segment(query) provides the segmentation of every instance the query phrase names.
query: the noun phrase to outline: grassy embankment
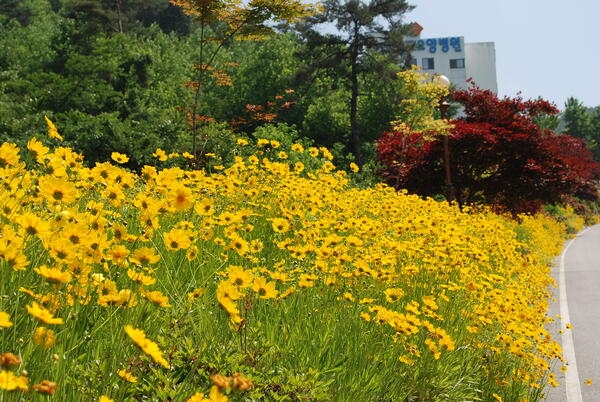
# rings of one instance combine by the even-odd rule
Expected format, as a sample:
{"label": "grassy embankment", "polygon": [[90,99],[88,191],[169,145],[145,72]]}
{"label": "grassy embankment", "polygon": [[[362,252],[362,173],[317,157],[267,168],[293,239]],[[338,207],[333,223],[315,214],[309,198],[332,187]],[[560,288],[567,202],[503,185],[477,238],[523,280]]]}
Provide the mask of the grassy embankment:
{"label": "grassy embankment", "polygon": [[[169,167],[162,169],[146,168],[138,175],[110,163],[85,168],[81,157],[67,148],[46,149],[40,142],[31,142],[28,150],[5,143],[0,149],[2,235],[0,239],[0,389],[0,401],[46,400],[53,392],[55,400],[221,400],[226,395],[231,400],[391,401],[475,400],[540,401],[551,364],[560,364],[560,348],[545,329],[551,279],[548,264],[559,252],[565,235],[564,226],[546,216],[524,216],[520,222],[485,211],[461,211],[444,203],[396,192],[384,185],[360,190],[347,184],[353,173],[335,170],[325,149],[278,148],[279,143],[264,141],[258,143],[259,155],[236,159],[237,163],[214,174]],[[319,168],[311,172],[304,165],[287,163],[299,154],[318,162]]]}

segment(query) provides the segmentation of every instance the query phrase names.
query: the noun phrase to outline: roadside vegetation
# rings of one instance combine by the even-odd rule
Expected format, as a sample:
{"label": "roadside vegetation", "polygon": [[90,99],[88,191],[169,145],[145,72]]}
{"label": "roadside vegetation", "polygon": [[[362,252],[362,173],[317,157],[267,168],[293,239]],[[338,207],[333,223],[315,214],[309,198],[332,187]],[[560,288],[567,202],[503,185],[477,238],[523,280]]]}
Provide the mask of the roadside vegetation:
{"label": "roadside vegetation", "polygon": [[[562,364],[560,348],[546,330],[550,280],[549,265],[565,238],[565,226],[544,214],[521,216],[518,221],[481,209],[463,208],[420,197],[382,185],[362,189],[350,184],[356,169],[334,169],[328,150],[263,138],[252,144],[241,138],[234,149],[235,163],[216,172],[145,166],[139,174],[119,166],[127,160],[126,154],[113,154],[114,162],[85,167],[83,156],[61,146],[47,147],[48,139],[32,139],[25,150],[8,143],[2,144],[2,236],[0,240],[2,380],[3,400],[45,400],[48,393],[61,400],[110,398],[114,400],[201,400],[200,394],[211,400],[350,400],[541,400],[551,365]],[[154,156],[165,159],[158,149]]]}
{"label": "roadside vegetation", "polygon": [[[561,123],[556,106],[542,100],[502,99],[475,86],[460,92],[405,64],[410,52],[402,39],[411,30],[401,17],[412,8],[405,2],[324,2],[319,8],[296,1],[255,1],[249,2],[28,0],[6,2],[0,12],[0,64],[0,401],[90,400],[95,401],[542,401],[547,387],[558,385],[551,369],[568,367],[553,336],[557,319],[546,315],[554,283],[549,269],[567,237],[597,221],[600,166],[596,160],[595,117],[573,99]],[[321,24],[337,25],[338,33],[322,33]],[[448,119],[440,114],[440,102],[449,101]]]}

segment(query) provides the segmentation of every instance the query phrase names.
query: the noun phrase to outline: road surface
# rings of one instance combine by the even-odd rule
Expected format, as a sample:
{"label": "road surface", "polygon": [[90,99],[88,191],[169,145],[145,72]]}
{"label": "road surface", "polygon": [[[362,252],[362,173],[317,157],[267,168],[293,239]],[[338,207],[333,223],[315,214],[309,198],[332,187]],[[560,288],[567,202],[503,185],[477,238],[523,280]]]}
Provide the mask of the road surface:
{"label": "road surface", "polygon": [[[600,402],[600,225],[595,225],[584,230],[565,244],[563,252],[553,268],[552,273],[559,286],[552,291],[556,301],[551,304],[549,314],[557,320],[551,329],[563,348],[563,353],[568,362],[568,369],[564,374],[557,366],[556,375],[561,386],[547,389],[547,402]],[[572,329],[567,329],[569,323]]]}

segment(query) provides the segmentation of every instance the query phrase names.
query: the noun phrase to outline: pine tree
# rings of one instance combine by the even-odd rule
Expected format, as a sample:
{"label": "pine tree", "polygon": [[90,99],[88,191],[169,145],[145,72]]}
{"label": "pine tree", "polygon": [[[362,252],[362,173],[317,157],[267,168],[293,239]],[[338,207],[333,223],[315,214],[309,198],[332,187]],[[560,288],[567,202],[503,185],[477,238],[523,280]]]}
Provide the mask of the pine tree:
{"label": "pine tree", "polygon": [[590,115],[587,108],[578,100],[575,98],[571,97],[567,99],[565,106],[565,110],[563,113],[563,119],[566,125],[564,132],[573,136],[585,139],[589,139],[591,135],[592,127]]}
{"label": "pine tree", "polygon": [[[404,14],[414,8],[403,0],[373,0],[366,2],[355,0],[344,1],[334,0],[327,0],[322,3],[324,9],[321,14],[309,19],[306,24],[298,27],[308,49],[305,58],[310,58],[310,69],[308,75],[326,70],[347,82],[350,90],[349,108],[351,133],[349,146],[358,164],[363,164],[361,127],[359,126],[358,111],[360,88],[359,76],[365,69],[366,64],[372,69],[374,63],[382,65],[392,62],[405,65],[409,54],[403,38],[410,27],[402,21]],[[335,33],[322,33],[323,25],[336,27]],[[373,57],[374,53],[385,56],[384,58]]]}

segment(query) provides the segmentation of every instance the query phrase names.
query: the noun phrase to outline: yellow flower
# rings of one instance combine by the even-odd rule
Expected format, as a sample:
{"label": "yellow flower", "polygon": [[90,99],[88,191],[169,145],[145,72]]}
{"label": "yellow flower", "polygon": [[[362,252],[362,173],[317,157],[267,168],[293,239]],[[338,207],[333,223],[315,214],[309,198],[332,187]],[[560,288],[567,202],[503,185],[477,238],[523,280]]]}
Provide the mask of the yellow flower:
{"label": "yellow flower", "polygon": [[29,151],[35,158],[38,163],[43,163],[49,151],[49,148],[43,145],[37,138],[34,137],[29,140],[27,144],[27,148]]}
{"label": "yellow flower", "polygon": [[164,241],[166,248],[170,251],[176,251],[189,248],[192,244],[191,239],[191,234],[188,230],[175,228],[170,231],[163,233]]}
{"label": "yellow flower", "polygon": [[214,200],[210,198],[204,198],[198,202],[194,205],[194,209],[197,214],[204,216],[208,216],[213,215],[215,211],[214,204]]}
{"label": "yellow flower", "polygon": [[230,281],[221,281],[217,286],[216,294],[219,301],[222,299],[238,300],[243,297],[244,293],[240,292],[239,287],[234,284]]}
{"label": "yellow flower", "polygon": [[108,397],[104,395],[103,395],[99,398],[98,402],[114,402],[114,400],[109,397]]}
{"label": "yellow flower", "polygon": [[335,166],[329,161],[325,161],[327,162],[324,162],[321,168],[324,172],[330,172],[334,170],[335,168]]}
{"label": "yellow flower", "polygon": [[141,285],[146,286],[156,283],[156,279],[153,277],[145,274],[141,272],[138,272],[133,269],[128,269],[127,274],[127,276],[135,282]]}
{"label": "yellow flower", "polygon": [[398,300],[404,296],[404,291],[400,288],[389,288],[384,291],[384,293],[387,301],[391,303],[398,301]]}
{"label": "yellow flower", "polygon": [[252,287],[254,291],[258,294],[260,299],[268,299],[277,298],[278,292],[275,287],[276,287],[275,281],[267,282],[266,278],[262,277],[258,277],[254,279]]}
{"label": "yellow flower", "polygon": [[159,306],[165,308],[167,308],[172,307],[170,306],[168,297],[163,294],[160,291],[157,290],[153,291],[142,291],[141,293],[144,298]]}
{"label": "yellow flower", "polygon": [[156,168],[152,166],[144,165],[141,170],[140,174],[140,178],[147,182],[156,179],[158,173]]}
{"label": "yellow flower", "polygon": [[441,356],[441,353],[438,348],[436,343],[432,340],[428,338],[429,339],[425,339],[425,344],[433,355],[434,359],[438,360]]}
{"label": "yellow flower", "polygon": [[44,327],[37,327],[34,332],[33,336],[33,340],[36,345],[41,345],[46,348],[50,348],[55,344],[56,338],[55,332],[51,329]]}
{"label": "yellow flower", "polygon": [[205,293],[205,290],[202,288],[197,288],[187,294],[188,300],[190,302],[194,302],[194,301]]}
{"label": "yellow flower", "polygon": [[18,165],[20,157],[19,156],[19,149],[16,144],[4,142],[0,147],[0,168],[10,166],[16,167]]}
{"label": "yellow flower", "polygon": [[28,379],[23,376],[16,376],[10,371],[0,370],[0,390],[4,390],[11,391],[17,390],[28,391]]}
{"label": "yellow flower", "polygon": [[320,150],[325,158],[328,160],[332,160],[333,158],[333,154],[325,147],[320,147]]}
{"label": "yellow flower", "polygon": [[284,299],[296,291],[296,287],[294,286],[290,286],[290,287],[279,295],[279,299]]}
{"label": "yellow flower", "polygon": [[227,313],[231,322],[235,323],[239,323],[243,320],[240,315],[240,312],[235,301],[226,297],[222,297],[218,299],[220,305]]}
{"label": "yellow flower", "polygon": [[111,159],[116,162],[120,164],[123,164],[128,162],[129,161],[129,157],[127,155],[119,153],[120,152],[112,152],[111,155]]}
{"label": "yellow flower", "polygon": [[227,402],[228,399],[226,395],[222,394],[219,387],[217,385],[213,385],[208,398],[204,397],[204,393],[199,392],[195,394],[191,397],[186,400],[186,402]]}
{"label": "yellow flower", "polygon": [[149,247],[141,247],[135,250],[130,257],[129,260],[136,265],[144,267],[145,266],[157,263],[161,258],[159,254],[156,254],[156,249]]}
{"label": "yellow flower", "polygon": [[250,251],[250,247],[248,242],[236,233],[232,233],[229,237],[229,242],[226,249],[234,250],[241,256],[245,256]]}
{"label": "yellow flower", "polygon": [[243,267],[235,265],[230,265],[227,269],[227,273],[228,281],[232,284],[236,286],[240,289],[249,288],[252,284],[253,278],[253,274],[251,270],[245,270]]}
{"label": "yellow flower", "polygon": [[209,397],[209,401],[212,402],[227,402],[228,399],[226,395],[222,394],[220,389],[217,385],[213,385],[210,392]]}
{"label": "yellow flower", "polygon": [[236,144],[242,146],[248,145],[248,141],[246,139],[242,138],[239,138],[236,140]]}
{"label": "yellow flower", "polygon": [[66,283],[70,282],[72,278],[72,274],[70,272],[64,271],[58,268],[50,268],[45,265],[43,265],[38,268],[34,268],[34,271],[44,278],[48,283],[55,284],[59,284]]}
{"label": "yellow flower", "polygon": [[146,337],[146,336],[143,330],[137,329],[129,325],[125,325],[124,329],[127,334],[142,351],[153,359],[157,363],[161,365],[166,368],[170,368],[169,364],[163,356],[161,351],[158,345]]}
{"label": "yellow flower", "polygon": [[32,302],[31,306],[27,305],[26,307],[29,314],[31,315],[40,322],[51,325],[59,325],[64,323],[64,320],[61,318],[55,318],[51,312],[42,307],[36,302]]}
{"label": "yellow flower", "polygon": [[300,174],[303,170],[304,172],[305,167],[303,163],[299,161],[294,164],[294,172],[298,174]]}
{"label": "yellow flower", "polygon": [[13,326],[13,324],[10,320],[10,316],[8,313],[1,311],[0,312],[0,328],[7,328]]}
{"label": "yellow flower", "polygon": [[278,233],[286,233],[290,228],[290,224],[288,220],[281,218],[274,218],[272,219],[271,219],[273,230]]}
{"label": "yellow flower", "polygon": [[40,195],[51,203],[60,203],[69,204],[75,201],[79,195],[74,183],[55,176],[42,176],[39,180],[39,185]]}
{"label": "yellow flower", "polygon": [[48,135],[50,138],[57,139],[60,141],[63,141],[63,137],[59,134],[56,127],[52,121],[46,116],[44,116],[48,129]]}
{"label": "yellow flower", "polygon": [[360,169],[358,165],[356,163],[352,162],[349,166],[351,171],[355,173],[357,173]]}
{"label": "yellow flower", "polygon": [[589,378],[586,378],[585,381],[585,385],[589,386],[593,385],[593,381]]}
{"label": "yellow flower", "polygon": [[127,266],[127,258],[130,253],[129,249],[123,245],[116,244],[111,247],[106,253],[106,255],[110,261],[116,265],[123,266]]}
{"label": "yellow flower", "polygon": [[35,235],[41,238],[47,237],[51,232],[51,224],[47,221],[36,215],[28,211],[16,217],[15,221],[21,226],[24,232],[28,235],[33,236]]}
{"label": "yellow flower", "polygon": [[411,366],[415,363],[413,359],[410,356],[406,355],[401,355],[403,356],[399,357],[399,361],[407,365]]}
{"label": "yellow flower", "polygon": [[186,402],[210,402],[210,399],[206,398],[205,399],[204,393],[200,392],[198,392],[186,400]]}
{"label": "yellow flower", "polygon": [[165,161],[169,158],[168,157],[165,151],[159,148],[157,148],[155,152],[151,155],[156,158],[160,161]]}
{"label": "yellow flower", "polygon": [[128,371],[124,369],[120,369],[122,370],[118,370],[117,373],[122,379],[131,383],[137,383],[138,381],[137,377],[136,377]]}
{"label": "yellow flower", "polygon": [[178,211],[183,211],[188,210],[192,206],[193,202],[193,196],[192,191],[188,188],[182,185],[175,185],[169,192],[167,196],[168,204],[173,208]]}
{"label": "yellow flower", "polygon": [[106,293],[102,293],[98,300],[98,304],[107,307],[112,305],[117,306],[125,306],[132,307],[137,305],[136,294],[129,289],[122,289],[117,292],[116,288],[110,290]]}
{"label": "yellow flower", "polygon": [[299,279],[298,284],[300,287],[305,288],[313,287],[317,278],[315,275],[303,274],[301,274]]}

